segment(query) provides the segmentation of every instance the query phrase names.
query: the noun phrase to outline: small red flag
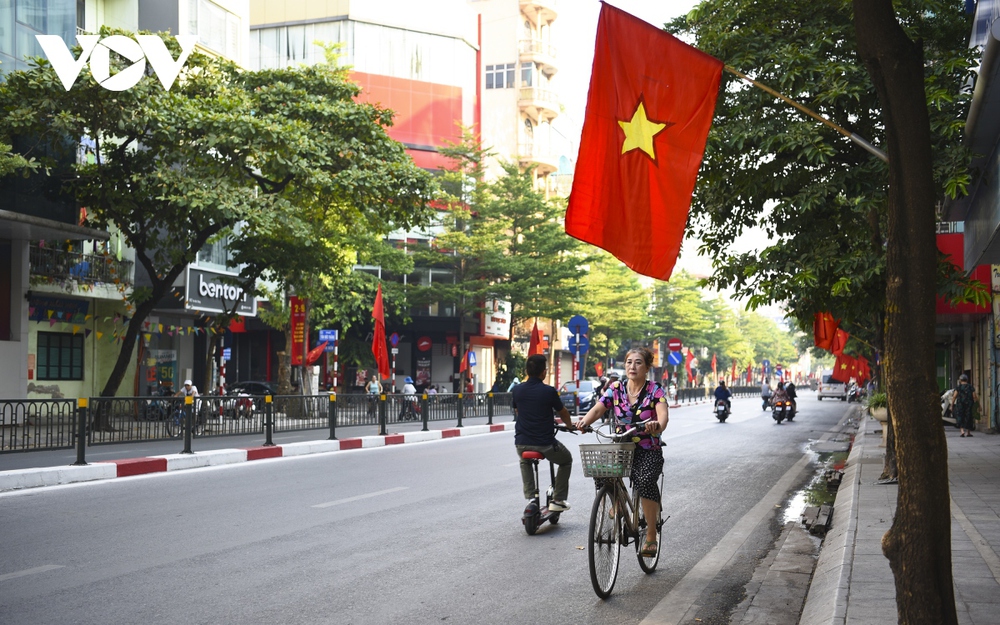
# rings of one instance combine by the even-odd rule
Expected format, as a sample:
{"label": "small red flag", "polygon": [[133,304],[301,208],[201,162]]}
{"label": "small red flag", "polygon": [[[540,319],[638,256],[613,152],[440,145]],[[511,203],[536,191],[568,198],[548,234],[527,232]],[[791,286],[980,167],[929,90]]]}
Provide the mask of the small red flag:
{"label": "small red flag", "polygon": [[712,358],[711,365],[711,369],[712,367],[713,374],[717,375],[717,359],[715,354],[714,353]]}
{"label": "small red flag", "polygon": [[730,376],[732,383],[735,383],[736,377],[736,367],[737,369],[735,358],[732,363],[732,365],[731,376]]}
{"label": "small red flag", "polygon": [[306,362],[305,364],[308,366],[316,362],[319,358],[324,352],[328,342],[324,342],[312,349],[307,353]]}
{"label": "small red flag", "polygon": [[669,278],[679,252],[696,180],[712,120],[723,63],[661,30],[608,4],[603,4],[598,24],[593,67],[574,180],[566,214],[565,231],[573,237],[607,250],[637,273],[664,280]]}
{"label": "small red flag", "polygon": [[814,313],[814,340],[816,347],[827,350],[829,350],[839,324],[839,320],[835,320],[831,314],[827,312]]}
{"label": "small red flag", "polygon": [[372,348],[372,352],[376,361],[379,375],[381,379],[388,379],[391,374],[388,353],[386,346],[386,341],[383,302],[381,285],[379,283],[372,313],[375,324]]}
{"label": "small red flag", "polygon": [[691,363],[695,358],[689,349],[685,357],[685,368],[687,372],[689,382],[693,381],[694,377],[691,368]]}
{"label": "small red flag", "polygon": [[837,355],[842,354],[850,335],[845,331],[839,328],[835,330],[834,338],[829,348],[829,349],[833,354]]}
{"label": "small red flag", "polygon": [[841,353],[836,356],[835,364],[833,372],[830,377],[833,379],[846,384],[850,381],[852,375],[854,359],[847,355]]}
{"label": "small red flag", "polygon": [[528,356],[539,354],[544,354],[544,350],[548,347],[548,343],[544,339],[544,335],[537,325],[537,320],[536,320],[532,331],[529,345]]}

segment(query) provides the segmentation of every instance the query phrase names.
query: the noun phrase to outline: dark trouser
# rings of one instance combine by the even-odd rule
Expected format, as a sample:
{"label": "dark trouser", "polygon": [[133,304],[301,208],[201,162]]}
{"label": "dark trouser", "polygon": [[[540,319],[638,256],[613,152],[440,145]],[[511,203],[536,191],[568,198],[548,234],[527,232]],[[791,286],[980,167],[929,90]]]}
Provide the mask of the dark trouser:
{"label": "dark trouser", "polygon": [[[568,495],[569,482],[573,459],[570,451],[558,441],[549,446],[515,445],[519,458],[524,451],[536,451],[542,453],[546,459],[557,465],[553,498],[558,501],[565,501]],[[539,489],[535,486],[534,471],[531,459],[521,458],[520,463],[524,495],[527,500],[537,496]]]}

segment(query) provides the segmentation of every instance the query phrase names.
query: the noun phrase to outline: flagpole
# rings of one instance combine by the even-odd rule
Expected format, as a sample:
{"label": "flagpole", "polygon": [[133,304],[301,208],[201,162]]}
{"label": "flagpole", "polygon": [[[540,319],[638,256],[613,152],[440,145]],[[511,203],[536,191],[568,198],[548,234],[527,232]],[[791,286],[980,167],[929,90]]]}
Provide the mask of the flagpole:
{"label": "flagpole", "polygon": [[840,133],[856,144],[888,164],[888,158],[885,152],[874,146],[866,140],[855,133],[851,132],[802,105],[771,88],[745,75],[729,65],[725,65],[724,69],[734,75],[772,95]]}

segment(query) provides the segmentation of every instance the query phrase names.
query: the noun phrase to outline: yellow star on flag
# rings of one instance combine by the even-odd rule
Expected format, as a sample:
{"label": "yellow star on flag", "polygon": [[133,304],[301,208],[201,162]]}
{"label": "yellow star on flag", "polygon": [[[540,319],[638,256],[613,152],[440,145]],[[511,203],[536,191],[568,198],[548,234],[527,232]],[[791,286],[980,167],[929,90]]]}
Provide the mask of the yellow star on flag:
{"label": "yellow star on flag", "polygon": [[640,149],[653,159],[656,159],[653,143],[653,138],[660,132],[674,123],[660,123],[652,121],[647,118],[643,102],[640,100],[630,122],[619,120],[618,123],[625,133],[625,139],[622,145],[622,155],[633,149]]}

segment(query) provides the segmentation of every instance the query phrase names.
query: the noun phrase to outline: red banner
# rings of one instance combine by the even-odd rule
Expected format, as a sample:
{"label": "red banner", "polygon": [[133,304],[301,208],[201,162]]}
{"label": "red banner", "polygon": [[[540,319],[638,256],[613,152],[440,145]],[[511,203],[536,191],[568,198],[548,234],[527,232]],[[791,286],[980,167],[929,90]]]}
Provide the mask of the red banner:
{"label": "red banner", "polygon": [[305,352],[306,314],[306,300],[293,295],[290,299],[290,313],[291,335],[292,344],[291,348],[291,366],[302,366]]}

